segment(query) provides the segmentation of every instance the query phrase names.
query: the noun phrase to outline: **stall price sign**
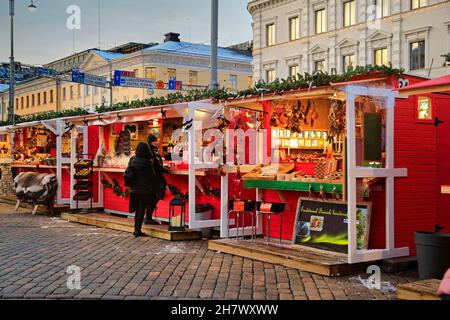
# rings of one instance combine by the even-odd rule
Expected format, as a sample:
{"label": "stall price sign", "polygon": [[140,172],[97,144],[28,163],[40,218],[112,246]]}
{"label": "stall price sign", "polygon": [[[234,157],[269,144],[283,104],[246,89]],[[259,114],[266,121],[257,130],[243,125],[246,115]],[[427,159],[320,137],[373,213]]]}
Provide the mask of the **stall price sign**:
{"label": "stall price sign", "polygon": [[135,74],[131,72],[116,70],[114,74],[114,86],[130,87],[139,88],[151,89],[155,89],[156,85],[156,81],[153,79],[142,78],[138,78],[134,77]]}
{"label": "stall price sign", "polygon": [[[320,200],[313,200],[304,198],[300,198],[298,202],[296,218],[294,224],[293,243],[319,249],[342,253],[348,253],[348,209],[346,202],[338,201],[331,201],[327,202]],[[371,203],[367,202],[357,204],[357,249],[367,249],[370,227]]]}

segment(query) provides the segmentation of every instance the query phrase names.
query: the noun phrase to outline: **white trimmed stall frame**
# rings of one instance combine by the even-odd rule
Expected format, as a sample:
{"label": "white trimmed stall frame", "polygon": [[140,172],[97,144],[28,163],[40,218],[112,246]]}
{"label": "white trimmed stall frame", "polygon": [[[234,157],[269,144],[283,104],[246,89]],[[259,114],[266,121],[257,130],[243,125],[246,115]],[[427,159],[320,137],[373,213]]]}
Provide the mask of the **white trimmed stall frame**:
{"label": "white trimmed stall frame", "polygon": [[[343,88],[347,95],[346,107],[347,153],[348,224],[348,264],[372,261],[405,256],[409,255],[409,247],[395,248],[395,242],[394,196],[394,179],[400,177],[408,177],[407,169],[398,169],[394,167],[394,113],[396,93],[389,89],[385,88],[366,87],[355,85],[348,85]],[[385,131],[386,159],[386,164],[385,168],[372,168],[360,167],[356,165],[355,122],[355,99],[359,96],[370,96],[386,99],[386,127]],[[357,179],[366,177],[386,178],[386,206],[385,210],[386,224],[386,249],[373,249],[357,250]]]}
{"label": "white trimmed stall frame", "polygon": [[[77,209],[77,201],[73,200],[75,195],[75,191],[73,187],[75,184],[75,180],[74,176],[76,172],[75,165],[77,161],[76,145],[78,133],[78,131],[81,127],[80,133],[83,134],[83,154],[88,154],[89,150],[89,128],[87,123],[83,122],[81,126],[79,122],[72,122],[72,124],[76,124],[71,131],[71,147],[70,170],[70,209]],[[97,188],[99,197],[98,201],[92,203],[92,208],[101,208],[103,204],[102,202],[103,198],[100,194],[103,192],[100,181],[100,174],[97,181],[93,181],[93,196],[95,195],[94,188]],[[78,204],[78,209],[87,209],[91,207],[91,201],[89,200],[87,201],[80,201]]]}
{"label": "white trimmed stall frame", "polygon": [[[193,229],[212,228],[220,227],[220,237],[225,239],[228,235],[232,237],[238,236],[236,228],[229,229],[228,212],[228,204],[229,196],[228,191],[229,183],[229,172],[236,169],[235,166],[224,165],[227,174],[221,177],[221,189],[220,202],[221,206],[220,215],[220,219],[204,220],[198,220],[196,214],[196,170],[201,169],[218,169],[219,163],[206,163],[195,159],[195,155],[198,142],[195,137],[196,131],[196,111],[214,113],[222,111],[225,115],[228,111],[227,107],[215,105],[207,103],[197,102],[188,103],[188,118],[184,120],[194,120],[192,126],[188,132],[188,152],[189,174],[189,201],[188,205],[189,211],[189,228]],[[256,222],[257,228],[256,233],[261,235],[262,229],[262,220],[257,218]],[[252,235],[252,226],[244,227],[244,235]],[[228,136],[224,134],[224,139],[223,143],[227,145]],[[258,144],[255,149],[258,150]]]}

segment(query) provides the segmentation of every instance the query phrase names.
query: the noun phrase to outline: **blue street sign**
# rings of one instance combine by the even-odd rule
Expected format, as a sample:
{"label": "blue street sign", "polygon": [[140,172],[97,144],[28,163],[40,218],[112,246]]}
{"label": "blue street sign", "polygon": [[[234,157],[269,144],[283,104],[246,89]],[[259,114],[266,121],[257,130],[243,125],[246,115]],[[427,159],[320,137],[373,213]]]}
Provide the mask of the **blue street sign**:
{"label": "blue street sign", "polygon": [[170,79],[168,83],[168,89],[171,90],[176,90],[176,78],[170,78]]}
{"label": "blue street sign", "polygon": [[89,74],[83,73],[73,69],[72,74],[72,82],[88,85],[100,87],[106,87],[107,81],[105,77]]}
{"label": "blue street sign", "polygon": [[81,84],[85,84],[84,83],[85,74],[78,71],[72,71],[72,82],[73,82]]}
{"label": "blue street sign", "polygon": [[56,70],[42,67],[38,67],[37,70],[37,74],[40,76],[56,76],[57,74]]}
{"label": "blue street sign", "polygon": [[114,86],[132,87],[139,88],[150,88],[154,89],[156,84],[155,80],[151,79],[143,78],[136,78],[134,72],[132,72],[116,70],[114,73],[114,80],[113,82]]}

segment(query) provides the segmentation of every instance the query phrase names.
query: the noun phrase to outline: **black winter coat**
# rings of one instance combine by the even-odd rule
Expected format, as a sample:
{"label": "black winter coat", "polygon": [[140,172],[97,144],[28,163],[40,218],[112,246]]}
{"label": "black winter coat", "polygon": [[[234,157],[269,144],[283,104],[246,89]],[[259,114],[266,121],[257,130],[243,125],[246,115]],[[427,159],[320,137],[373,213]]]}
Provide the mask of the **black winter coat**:
{"label": "black winter coat", "polygon": [[131,158],[128,166],[131,169],[133,178],[132,181],[131,193],[140,194],[147,194],[155,191],[155,183],[157,179],[152,161],[150,158],[150,153],[148,145],[143,143],[140,143],[137,148],[136,152],[136,156]]}

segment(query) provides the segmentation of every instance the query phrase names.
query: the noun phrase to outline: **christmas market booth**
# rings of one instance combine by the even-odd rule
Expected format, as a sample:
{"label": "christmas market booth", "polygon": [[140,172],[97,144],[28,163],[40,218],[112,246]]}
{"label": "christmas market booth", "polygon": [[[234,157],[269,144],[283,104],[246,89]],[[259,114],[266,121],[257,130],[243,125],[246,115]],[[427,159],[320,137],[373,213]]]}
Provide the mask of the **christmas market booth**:
{"label": "christmas market booth", "polygon": [[70,134],[65,129],[62,118],[42,121],[25,122],[12,126],[5,126],[0,128],[0,147],[2,166],[2,200],[8,202],[17,200],[17,206],[30,204],[34,205],[33,215],[38,210],[38,205],[44,205],[53,213],[55,208],[59,212],[68,208],[70,192]]}
{"label": "christmas market booth", "polygon": [[449,140],[450,96],[434,94],[399,97],[395,87],[418,83],[426,80],[414,76],[376,72],[370,74],[316,84],[303,78],[276,82],[260,88],[259,93],[246,95],[223,102],[227,108],[262,108],[263,116],[259,125],[257,144],[245,145],[245,149],[254,149],[257,156],[257,167],[241,176],[246,196],[250,190],[256,192],[256,198],[238,196],[230,205],[227,214],[221,216],[221,240],[209,240],[209,249],[329,276],[336,276],[364,270],[365,265],[385,260],[415,255],[414,233],[418,230],[433,230],[436,223],[450,228],[449,213],[438,209],[442,201],[440,194],[441,185],[447,177],[449,152],[438,147],[443,140]]}
{"label": "christmas market booth", "polygon": [[[160,142],[160,152],[163,157],[166,170],[167,190],[164,199],[159,202],[153,217],[160,225],[144,225],[142,231],[148,235],[168,240],[188,240],[209,237],[220,228],[222,216],[227,214],[229,187],[236,180],[237,166],[223,166],[218,164],[219,148],[211,147],[215,141],[214,132],[222,132],[230,125],[236,122],[244,122],[256,129],[257,119],[261,108],[237,108],[227,109],[223,106],[211,104],[211,100],[158,106],[149,106],[92,114],[69,119],[72,128],[71,132],[70,203],[71,213],[65,213],[61,216],[69,221],[132,232],[134,215],[129,212],[129,190],[124,184],[124,172],[139,143],[147,141],[147,137],[151,134],[158,137]],[[77,141],[83,141],[83,152],[76,153]],[[243,171],[253,169],[254,166],[243,166],[238,169]],[[251,197],[255,197],[255,191],[249,191]],[[203,152],[209,146],[211,152]],[[209,159],[205,160],[204,154],[208,154]]]}

